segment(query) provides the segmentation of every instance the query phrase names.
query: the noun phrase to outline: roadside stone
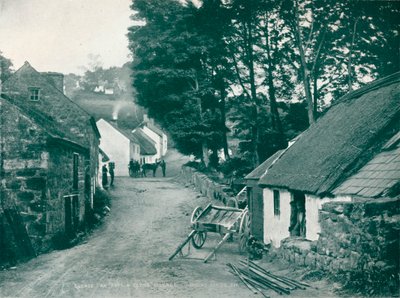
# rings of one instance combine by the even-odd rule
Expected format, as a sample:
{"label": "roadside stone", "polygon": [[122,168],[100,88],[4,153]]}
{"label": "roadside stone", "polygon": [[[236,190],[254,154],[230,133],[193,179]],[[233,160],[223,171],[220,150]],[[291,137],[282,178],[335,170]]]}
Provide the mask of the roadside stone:
{"label": "roadside stone", "polygon": [[46,185],[46,181],[44,178],[40,177],[33,177],[35,178],[30,178],[26,180],[26,185],[28,189],[36,190],[40,190],[44,189]]}
{"label": "roadside stone", "polygon": [[20,189],[22,184],[20,180],[16,179],[12,179],[12,180],[6,182],[6,188],[14,190],[19,189]]}

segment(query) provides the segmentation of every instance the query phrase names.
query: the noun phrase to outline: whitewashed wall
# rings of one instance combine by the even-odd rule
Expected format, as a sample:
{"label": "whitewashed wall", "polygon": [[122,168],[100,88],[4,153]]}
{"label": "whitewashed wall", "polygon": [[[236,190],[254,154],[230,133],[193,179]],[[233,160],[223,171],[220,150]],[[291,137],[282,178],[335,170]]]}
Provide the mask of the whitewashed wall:
{"label": "whitewashed wall", "polygon": [[351,201],[351,197],[346,197],[324,198],[320,198],[316,196],[310,195],[306,195],[305,205],[306,211],[306,238],[313,241],[317,240],[319,236],[321,229],[319,219],[319,211],[322,207],[322,205],[328,202],[343,201]]}
{"label": "whitewashed wall", "polygon": [[[117,130],[105,120],[101,119],[96,123],[99,130],[101,136],[100,143],[100,148],[107,154],[111,161],[115,161],[115,176],[128,176],[128,166],[130,158],[130,140]],[[101,173],[98,174],[101,175]]]}
{"label": "whitewashed wall", "polygon": [[162,139],[162,156],[166,155],[168,146],[168,140],[166,134],[163,134]]}
{"label": "whitewashed wall", "polygon": [[158,159],[161,158],[162,154],[162,138],[152,130],[150,129],[146,126],[145,125],[142,129],[145,134],[155,142],[155,146],[157,151],[157,153],[154,157]]}
{"label": "whitewashed wall", "polygon": [[288,229],[290,224],[290,204],[291,196],[290,192],[284,190],[280,190],[280,215],[278,216],[274,215],[274,207],[273,190],[268,188],[263,189],[264,211],[264,242],[267,244],[272,242],[273,247],[280,247],[280,243],[282,239],[289,237],[289,233]]}

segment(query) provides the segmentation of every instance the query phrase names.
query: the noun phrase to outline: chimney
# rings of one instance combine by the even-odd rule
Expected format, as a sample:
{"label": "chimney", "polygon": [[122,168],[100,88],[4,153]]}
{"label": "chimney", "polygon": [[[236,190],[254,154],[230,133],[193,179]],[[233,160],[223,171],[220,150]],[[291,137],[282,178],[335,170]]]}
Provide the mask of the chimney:
{"label": "chimney", "polygon": [[56,88],[63,93],[64,93],[64,76],[62,73],[52,72],[42,72],[41,74],[46,77],[47,80]]}
{"label": "chimney", "polygon": [[146,125],[149,121],[149,119],[147,114],[143,114],[143,121]]}

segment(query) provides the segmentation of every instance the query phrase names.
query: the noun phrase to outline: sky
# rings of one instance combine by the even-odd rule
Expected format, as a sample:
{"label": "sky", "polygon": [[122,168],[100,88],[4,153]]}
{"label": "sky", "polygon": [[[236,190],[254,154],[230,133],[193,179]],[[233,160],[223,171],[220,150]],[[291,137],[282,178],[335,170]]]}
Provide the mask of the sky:
{"label": "sky", "polygon": [[131,11],[129,7],[132,0],[0,0],[0,50],[4,56],[12,60],[16,70],[27,60],[37,71],[54,71],[66,74],[71,73],[82,74],[90,64],[94,57],[102,62],[103,67],[120,66],[130,60],[128,47],[127,28],[133,23],[130,19]]}

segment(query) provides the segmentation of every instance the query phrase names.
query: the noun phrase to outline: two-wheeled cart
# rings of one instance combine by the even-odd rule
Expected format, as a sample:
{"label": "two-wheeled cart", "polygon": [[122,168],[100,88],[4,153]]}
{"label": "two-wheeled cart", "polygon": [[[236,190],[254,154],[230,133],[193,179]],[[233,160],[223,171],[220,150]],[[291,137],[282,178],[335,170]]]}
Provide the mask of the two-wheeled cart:
{"label": "two-wheeled cart", "polygon": [[214,206],[210,204],[204,209],[201,207],[196,207],[193,212],[191,218],[191,224],[192,230],[187,237],[178,247],[168,260],[172,260],[178,253],[182,253],[182,249],[191,241],[192,245],[197,249],[201,249],[207,239],[207,233],[211,232],[223,235],[222,239],[204,260],[206,263],[225,242],[235,234],[239,235],[239,252],[245,252],[247,243],[250,233],[250,225],[247,207],[243,209],[221,206]]}

